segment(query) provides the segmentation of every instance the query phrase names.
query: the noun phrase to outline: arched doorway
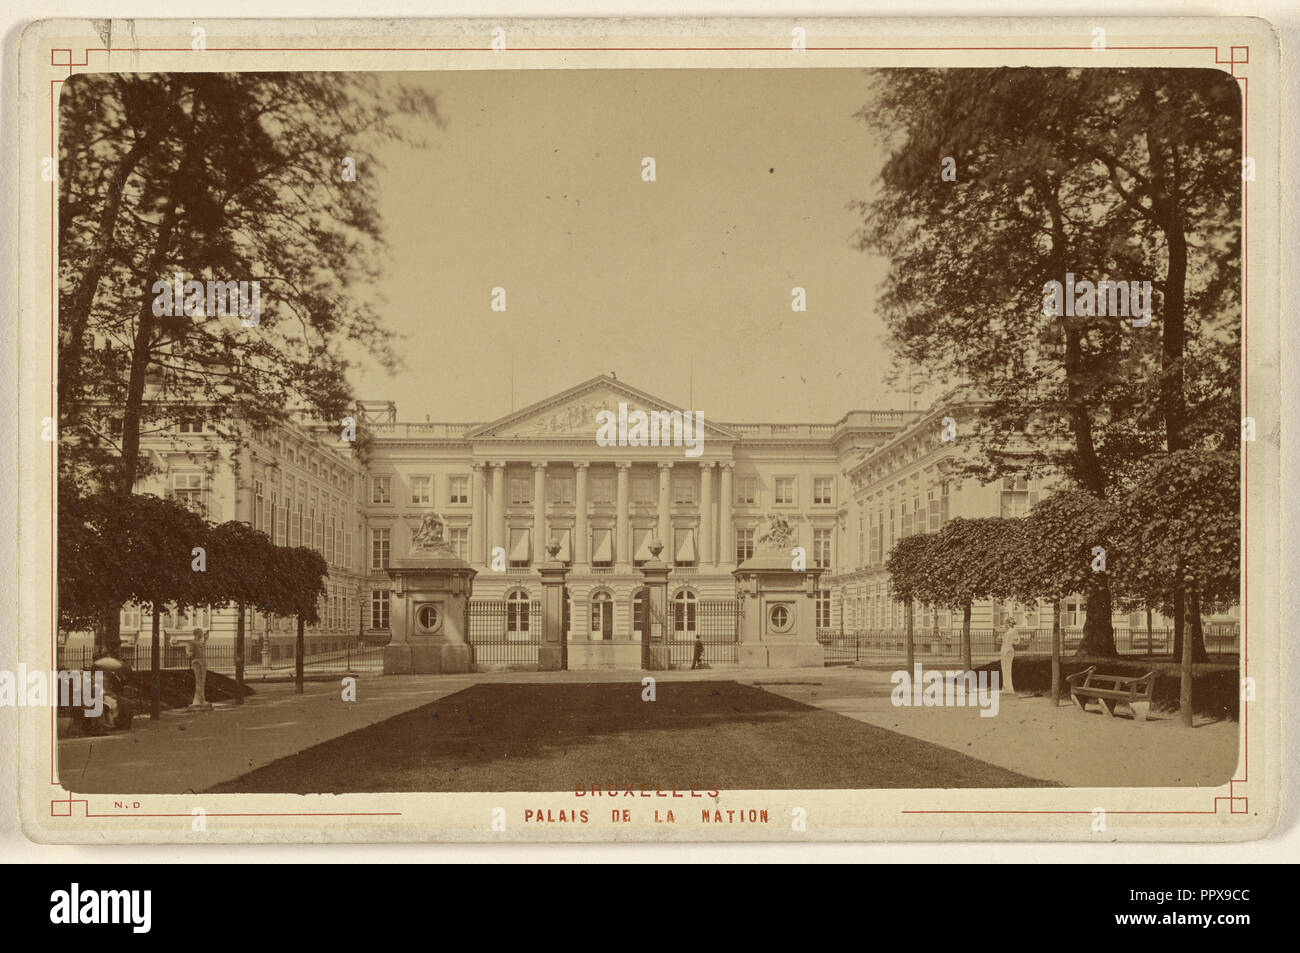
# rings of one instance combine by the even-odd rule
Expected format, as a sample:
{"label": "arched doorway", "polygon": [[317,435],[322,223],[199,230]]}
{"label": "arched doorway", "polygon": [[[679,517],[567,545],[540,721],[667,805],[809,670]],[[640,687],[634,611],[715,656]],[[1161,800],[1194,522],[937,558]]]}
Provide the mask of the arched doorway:
{"label": "arched doorway", "polygon": [[642,668],[649,668],[650,628],[650,607],[648,590],[643,586],[634,593],[632,602],[633,630],[635,637],[641,642]]}

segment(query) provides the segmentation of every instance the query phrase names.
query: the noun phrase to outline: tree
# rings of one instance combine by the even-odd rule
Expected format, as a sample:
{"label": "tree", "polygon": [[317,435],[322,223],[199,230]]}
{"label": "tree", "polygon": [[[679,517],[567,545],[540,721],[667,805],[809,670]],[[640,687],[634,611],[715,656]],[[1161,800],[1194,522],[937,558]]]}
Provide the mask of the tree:
{"label": "tree", "polygon": [[320,599],[325,595],[328,566],[323,557],[313,550],[303,547],[275,547],[271,561],[271,597],[270,604],[278,614],[296,616],[297,624],[296,647],[296,693],[303,693],[304,673],[305,625],[318,623]]}
{"label": "tree", "polygon": [[[891,269],[881,304],[899,358],[928,369],[931,379],[965,382],[989,401],[979,409],[974,435],[982,455],[968,470],[988,477],[1056,470],[1102,500],[1121,487],[1144,455],[1188,441],[1222,442],[1236,427],[1239,360],[1232,348],[1238,322],[1239,106],[1235,80],[1217,71],[993,69],[889,71],[881,76],[873,103],[859,115],[888,131],[891,151],[877,197],[857,204],[865,216],[859,247],[888,257]],[[1064,281],[1067,272],[1094,280],[1153,279],[1152,323],[1148,329],[1095,313],[1047,316],[1042,305],[1045,282]],[[1113,655],[1109,581],[1100,573],[1089,582],[1083,650]],[[952,159],[956,181],[940,179],[943,159]],[[1200,412],[1187,414],[1189,398]]]}
{"label": "tree", "polygon": [[[81,74],[64,85],[60,145],[60,352],[59,356],[60,476],[86,465],[121,496],[131,494],[142,471],[141,435],[169,432],[182,417],[204,417],[222,438],[241,447],[250,429],[275,427],[298,408],[320,419],[338,420],[352,404],[344,349],[360,349],[391,368],[396,361],[367,288],[378,283],[384,247],[377,197],[378,144],[410,140],[408,120],[426,126],[440,121],[431,96],[384,76],[353,73],[272,73]],[[181,285],[180,315],[163,300],[176,277],[202,282],[256,282],[261,291],[252,314],[240,314],[223,284],[215,295]],[[104,619],[108,641],[117,642],[115,612]]]}
{"label": "tree", "polygon": [[[1036,604],[1039,598],[1049,598],[1053,605],[1052,656],[1052,700],[1054,705],[1059,703],[1061,691],[1061,601],[1071,594],[1086,591],[1097,564],[1096,547],[1100,546],[1108,556],[1107,569],[1113,548],[1109,537],[1113,515],[1106,503],[1089,493],[1075,489],[1062,489],[1038,502],[1025,517],[1022,528],[1023,554],[1019,576],[1018,598],[1025,603]],[[1081,644],[1079,654],[1086,654]]]}
{"label": "tree", "polygon": [[175,501],[147,494],[113,500],[121,506],[120,525],[114,527],[108,538],[124,544],[114,565],[122,580],[121,598],[150,605],[152,618],[151,647],[151,719],[160,718],[161,666],[160,622],[163,609],[170,604],[180,609],[206,602],[208,587],[206,576],[206,559],[210,526],[196,513]]}
{"label": "tree", "polygon": [[955,518],[948,521],[935,536],[929,548],[927,582],[916,594],[933,603],[963,613],[961,644],[962,662],[967,671],[973,668],[971,640],[971,615],[973,601],[986,598],[1003,599],[1016,595],[1021,554],[1019,520],[1000,518]]}
{"label": "tree", "polygon": [[268,572],[275,548],[268,535],[239,521],[230,521],[216,526],[210,534],[208,557],[208,601],[218,603],[232,603],[236,606],[237,620],[235,650],[236,705],[242,704],[244,681],[245,633],[246,610],[250,606],[263,606],[271,597],[271,584]]}
{"label": "tree", "polygon": [[934,546],[937,536],[926,533],[920,533],[904,537],[896,542],[886,559],[885,566],[890,578],[891,594],[904,602],[906,614],[907,668],[909,672],[913,669],[915,661],[914,648],[914,601],[931,602],[937,601],[933,572],[935,561]]}
{"label": "tree", "polygon": [[1117,544],[1125,554],[1117,570],[1126,588],[1147,592],[1167,594],[1173,605],[1175,628],[1175,653],[1183,664],[1180,706],[1185,724],[1192,724],[1192,663],[1208,661],[1201,630],[1202,598],[1214,606],[1233,605],[1239,600],[1241,547],[1240,504],[1240,459],[1238,453],[1186,450],[1152,457],[1119,506],[1116,522]]}

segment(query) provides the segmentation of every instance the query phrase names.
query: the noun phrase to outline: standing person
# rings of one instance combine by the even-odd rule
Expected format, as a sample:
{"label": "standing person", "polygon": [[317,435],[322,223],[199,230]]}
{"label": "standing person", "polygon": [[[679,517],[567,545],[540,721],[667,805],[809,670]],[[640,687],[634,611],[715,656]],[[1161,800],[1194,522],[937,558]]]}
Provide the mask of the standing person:
{"label": "standing person", "polygon": [[697,634],[693,650],[692,670],[702,668],[703,666],[703,658],[704,650],[700,635]]}
{"label": "standing person", "polygon": [[208,666],[206,656],[206,643],[209,636],[202,628],[196,627],[193,631],[192,637],[187,646],[190,661],[190,665],[195,677],[195,692],[193,700],[190,706],[190,710],[210,710],[213,706],[205,700],[206,676]]}

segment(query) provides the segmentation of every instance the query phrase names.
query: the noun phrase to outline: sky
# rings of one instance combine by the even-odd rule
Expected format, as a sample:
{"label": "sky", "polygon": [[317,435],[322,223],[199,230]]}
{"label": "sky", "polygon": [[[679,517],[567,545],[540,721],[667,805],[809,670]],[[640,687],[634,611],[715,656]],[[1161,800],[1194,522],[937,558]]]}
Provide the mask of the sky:
{"label": "sky", "polygon": [[[906,408],[909,398],[887,389],[884,327],[874,312],[887,264],[852,247],[860,219],[848,203],[872,195],[883,156],[879,133],[854,115],[869,98],[870,77],[857,69],[671,70],[444,71],[394,74],[392,80],[418,84],[436,94],[446,126],[430,132],[428,147],[387,146],[380,155],[380,205],[391,249],[379,310],[398,338],[404,366],[395,376],[370,363],[353,376],[359,398],[396,401],[399,421],[487,421],[611,370],[630,385],[718,421],[834,421],[851,409]],[[806,288],[807,312],[791,310],[793,287]],[[493,287],[505,288],[506,311],[490,310]],[[656,182],[642,181],[643,157],[654,157]]]}

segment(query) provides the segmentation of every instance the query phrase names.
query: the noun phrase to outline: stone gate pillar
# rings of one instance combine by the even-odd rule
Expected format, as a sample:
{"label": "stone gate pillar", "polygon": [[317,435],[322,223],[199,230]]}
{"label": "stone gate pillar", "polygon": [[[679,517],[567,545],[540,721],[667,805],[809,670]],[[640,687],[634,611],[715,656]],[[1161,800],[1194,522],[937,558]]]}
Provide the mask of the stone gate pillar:
{"label": "stone gate pillar", "polygon": [[539,647],[539,670],[544,671],[566,670],[568,666],[567,651],[567,636],[564,625],[564,584],[568,569],[557,558],[560,546],[554,539],[546,548],[550,558],[539,566],[543,588],[543,611],[542,642]]}
{"label": "stone gate pillar", "polygon": [[667,670],[671,668],[671,647],[668,640],[668,630],[666,586],[669,567],[658,558],[664,544],[655,538],[648,547],[653,557],[639,567],[646,581],[648,617],[644,635],[649,640],[643,648],[643,663],[645,668],[651,670]]}
{"label": "stone gate pillar", "polygon": [[413,537],[410,555],[393,558],[387,571],[394,584],[390,605],[391,640],[384,650],[384,674],[432,674],[469,672],[470,649],[466,639],[467,608],[476,571],[456,555],[442,536],[442,523],[436,516],[426,516]]}
{"label": "stone gate pillar", "polygon": [[785,519],[772,516],[769,531],[760,540],[760,550],[733,571],[737,581],[737,594],[743,602],[737,660],[741,667],[800,667],[824,665],[824,647],[816,640],[816,597],[821,569],[795,568],[803,562],[794,558],[795,539]]}

